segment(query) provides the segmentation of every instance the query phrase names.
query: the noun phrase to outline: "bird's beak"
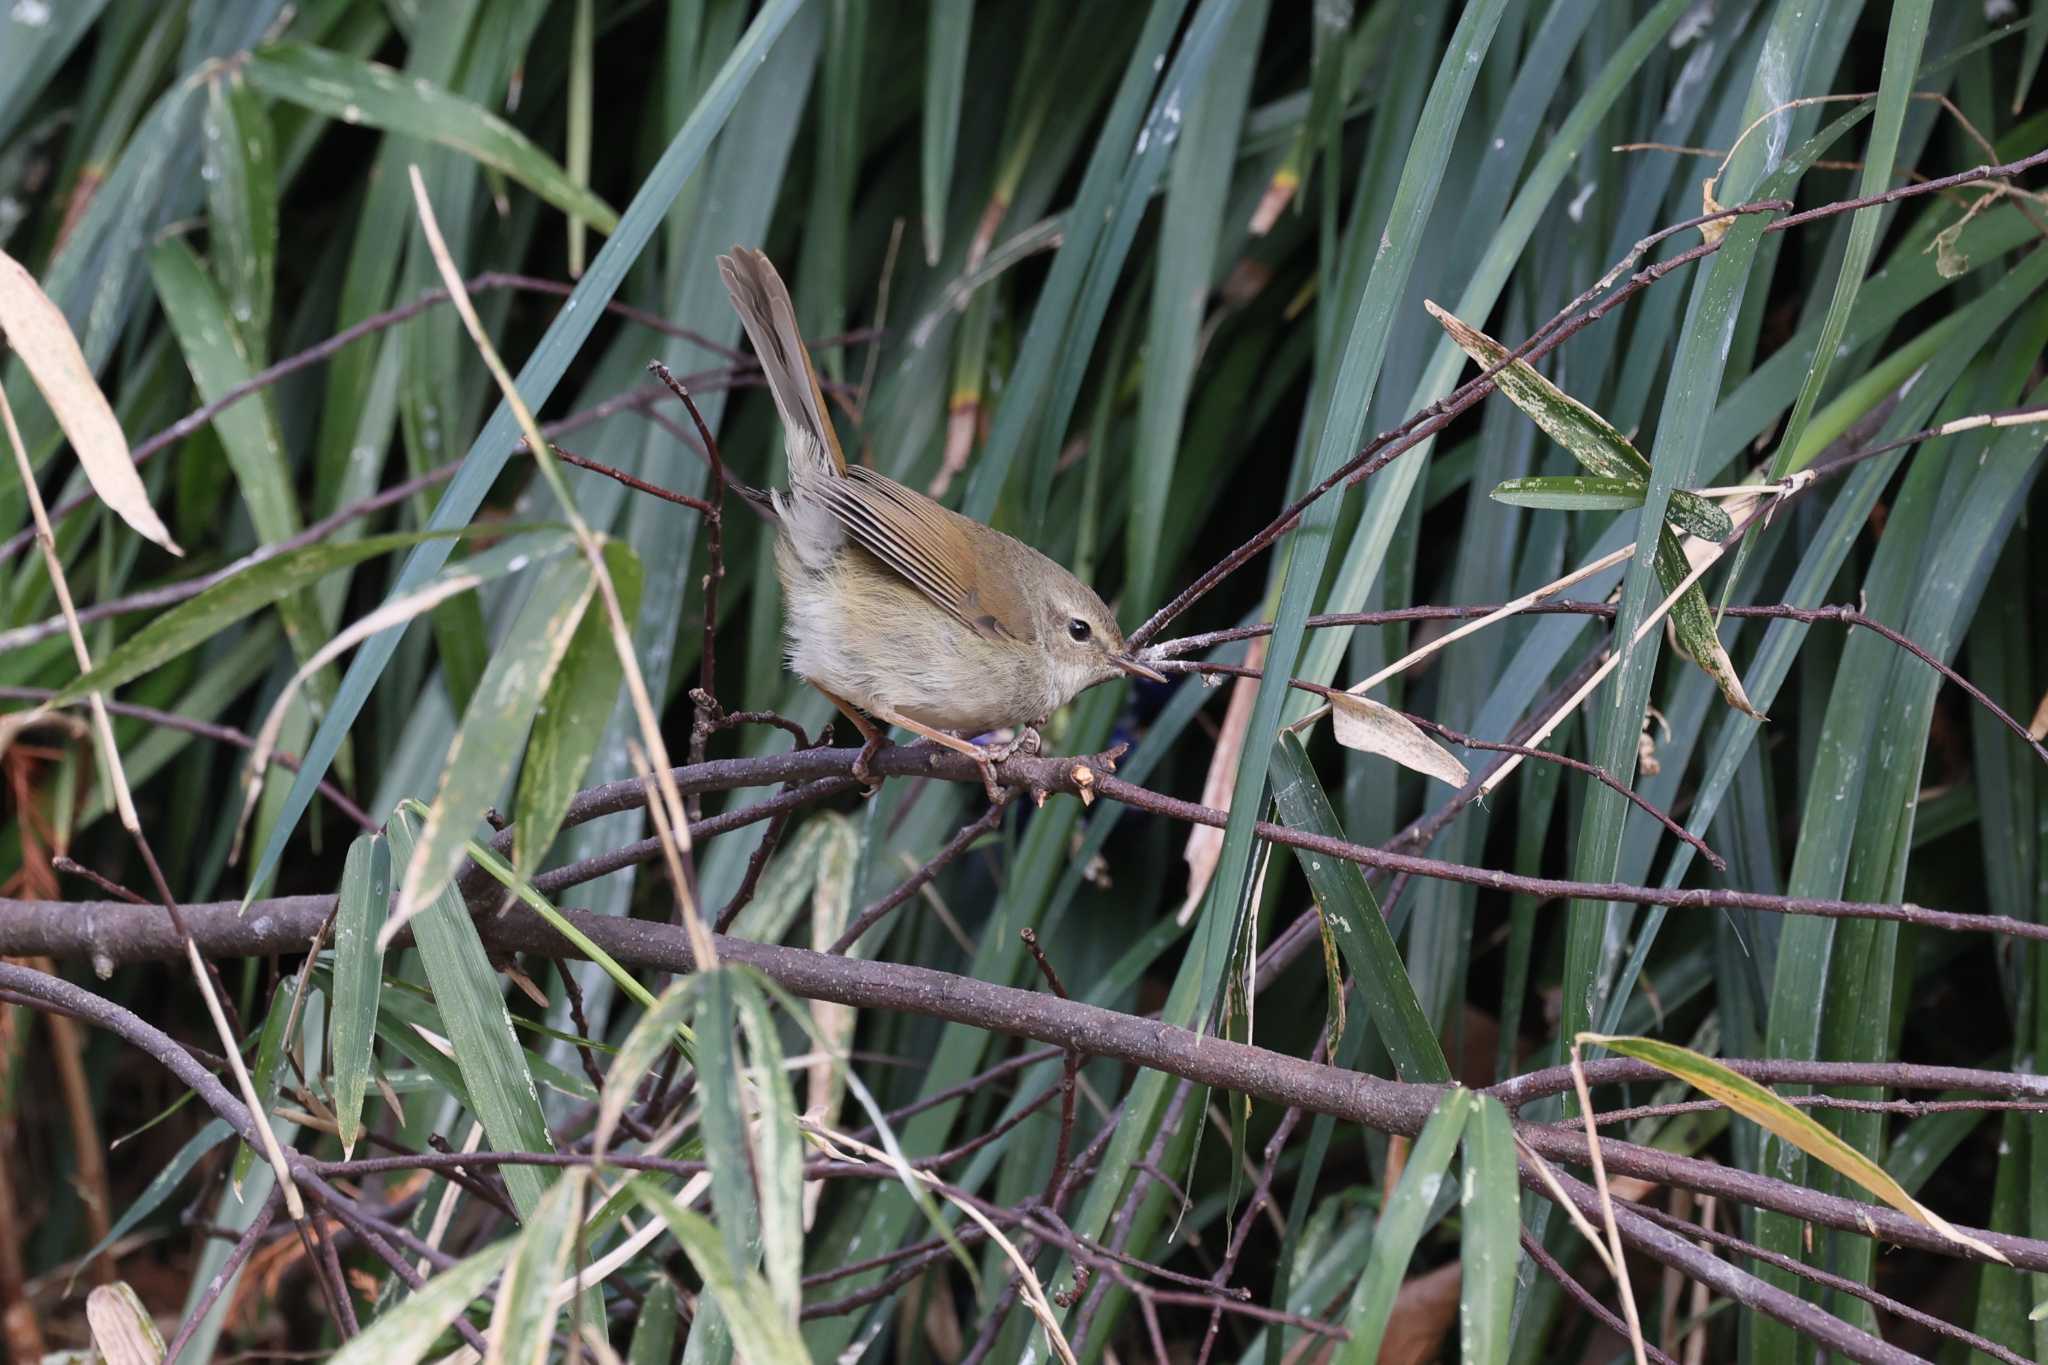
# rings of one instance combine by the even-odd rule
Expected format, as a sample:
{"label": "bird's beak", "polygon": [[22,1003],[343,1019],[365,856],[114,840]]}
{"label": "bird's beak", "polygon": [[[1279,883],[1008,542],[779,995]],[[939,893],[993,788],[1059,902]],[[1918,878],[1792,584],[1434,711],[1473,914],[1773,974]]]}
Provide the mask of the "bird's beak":
{"label": "bird's beak", "polygon": [[1131,676],[1165,684],[1168,680],[1164,674],[1129,655],[1118,654],[1109,656],[1114,667]]}

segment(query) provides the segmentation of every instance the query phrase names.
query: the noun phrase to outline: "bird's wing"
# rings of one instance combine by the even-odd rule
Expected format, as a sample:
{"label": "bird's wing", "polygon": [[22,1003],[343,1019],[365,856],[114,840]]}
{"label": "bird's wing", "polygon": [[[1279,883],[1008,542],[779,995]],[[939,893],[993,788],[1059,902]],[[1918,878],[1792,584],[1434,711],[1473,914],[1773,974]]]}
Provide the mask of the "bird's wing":
{"label": "bird's wing", "polygon": [[828,507],[856,543],[971,630],[990,640],[1021,640],[1027,637],[1029,617],[1024,599],[1000,572],[983,570],[989,559],[979,539],[1000,534],[953,513],[928,497],[861,466],[851,466],[845,478],[823,481],[821,489]]}

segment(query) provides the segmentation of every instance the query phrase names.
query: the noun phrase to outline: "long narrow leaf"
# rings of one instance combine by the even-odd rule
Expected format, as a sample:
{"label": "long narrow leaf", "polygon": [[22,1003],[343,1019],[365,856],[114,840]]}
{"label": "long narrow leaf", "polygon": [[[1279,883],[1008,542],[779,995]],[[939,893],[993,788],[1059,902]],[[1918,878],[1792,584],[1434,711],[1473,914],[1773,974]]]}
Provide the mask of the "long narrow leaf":
{"label": "long narrow leaf", "polygon": [[1650,1038],[1581,1033],[1580,1043],[1601,1046],[1648,1063],[1684,1082],[1845,1175],[1868,1192],[1925,1225],[1986,1258],[2003,1263],[2008,1259],[1993,1246],[1962,1232],[1908,1194],[1881,1166],[1848,1144],[1804,1110],[1790,1104],[1765,1087],[1699,1052]]}
{"label": "long narrow leaf", "polygon": [[[498,1149],[537,1152],[553,1151],[553,1140],[543,1116],[533,1077],[522,1056],[502,995],[498,978],[459,894],[448,886],[413,918],[412,930],[456,1064],[466,1083],[469,1099],[491,1145]],[[504,1182],[521,1217],[532,1217],[549,1182],[539,1168],[511,1165],[503,1169]],[[407,864],[413,858],[418,839],[416,822],[407,811],[395,813],[388,828],[393,865]]]}
{"label": "long narrow leaf", "polygon": [[345,862],[335,915],[331,1029],[336,1118],[345,1158],[353,1152],[373,1060],[375,1024],[382,987],[383,962],[377,939],[389,905],[391,874],[390,848],[382,834],[364,834],[350,845]]}
{"label": "long narrow leaf", "polygon": [[1411,1257],[1442,1194],[1444,1182],[1460,1140],[1478,1106],[1478,1096],[1456,1088],[1444,1096],[1414,1143],[1399,1181],[1384,1208],[1374,1234],[1371,1258],[1353,1293],[1342,1323],[1349,1335],[1332,1358],[1332,1365],[1370,1365],[1377,1360],[1397,1291],[1406,1276]]}
{"label": "long narrow leaf", "polygon": [[[530,410],[542,407],[660,223],[669,205],[691,176],[764,54],[797,10],[800,0],[769,0],[689,118],[674,137],[584,277],[554,319],[516,378]],[[355,657],[315,735],[250,880],[262,884],[275,872],[287,841],[400,640],[396,628],[367,643]],[[429,529],[442,530],[467,524],[513,451],[517,427],[508,404],[500,402],[435,509]],[[446,551],[429,544],[414,552],[390,590],[391,597],[402,598],[430,578],[446,560]]]}
{"label": "long narrow leaf", "polygon": [[[1315,895],[1317,906],[1358,985],[1387,1049],[1405,1080],[1438,1083],[1451,1081],[1449,1066],[1370,888],[1357,864],[1297,849],[1296,854]],[[1284,732],[1275,747],[1274,799],[1282,821],[1293,828],[1340,838],[1345,836],[1297,737]]]}
{"label": "long narrow leaf", "polygon": [[482,108],[380,64],[298,43],[269,44],[249,54],[243,68],[251,84],[273,98],[298,104],[351,124],[367,124],[448,146],[521,183],[545,201],[600,232],[611,233],[619,227],[618,215],[517,130]]}
{"label": "long narrow leaf", "polygon": [[488,806],[506,785],[536,711],[597,589],[590,564],[581,557],[565,557],[547,566],[492,657],[446,758],[441,785],[413,856],[405,863],[386,938],[446,886],[462,857],[464,847]]}

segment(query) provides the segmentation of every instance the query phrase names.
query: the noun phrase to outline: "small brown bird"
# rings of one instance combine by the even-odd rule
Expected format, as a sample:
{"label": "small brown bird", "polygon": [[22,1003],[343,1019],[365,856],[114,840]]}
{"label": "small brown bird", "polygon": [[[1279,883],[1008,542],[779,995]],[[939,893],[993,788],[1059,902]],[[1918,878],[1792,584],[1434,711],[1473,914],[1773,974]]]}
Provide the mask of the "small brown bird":
{"label": "small brown bird", "polygon": [[[778,530],[777,561],[783,594],[788,664],[850,718],[867,741],[853,773],[869,782],[868,760],[885,741],[868,716],[967,754],[979,764],[991,799],[999,797],[993,767],[1036,733],[1030,728],[1090,686],[1124,675],[1166,680],[1129,653],[1113,615],[1096,593],[1044,554],[878,473],[846,462],[782,278],[762,252],[738,247],[719,259],[720,272],[753,346],[784,425],[789,487],[766,494]],[[970,737],[1014,725],[1025,729],[1000,749],[976,745]]]}

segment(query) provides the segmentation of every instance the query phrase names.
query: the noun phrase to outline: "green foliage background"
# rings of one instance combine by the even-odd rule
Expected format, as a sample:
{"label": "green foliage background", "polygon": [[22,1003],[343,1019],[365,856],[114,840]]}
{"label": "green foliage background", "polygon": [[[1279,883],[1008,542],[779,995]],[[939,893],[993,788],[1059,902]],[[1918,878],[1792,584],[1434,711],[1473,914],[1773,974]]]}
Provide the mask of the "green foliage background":
{"label": "green foliage background", "polygon": [[[1478,0],[1008,2],[232,0],[20,4],[0,17],[0,242],[63,308],[134,441],[295,353],[436,286],[405,175],[417,163],[461,267],[580,282],[572,298],[494,287],[478,305],[543,420],[584,413],[564,447],[700,497],[706,468],[640,398],[650,357],[687,375],[736,475],[772,484],[781,464],[771,405],[728,384],[739,332],[712,263],[732,243],[760,244],[782,266],[863,459],[1044,547],[1137,621],[1350,455],[1470,374],[1423,299],[1515,344],[1658,227],[1695,215],[1718,157],[1614,144],[1726,149],[1758,115],[1804,95],[1878,94],[1778,113],[1741,144],[1715,190],[1722,203],[1782,195],[1805,207],[2042,149],[2044,4],[1998,28],[1979,4],[1903,0]],[[1501,399],[1339,496],[1173,628],[1276,619],[1271,669],[1323,684],[1360,679],[1420,639],[1413,626],[1305,630],[1310,613],[1505,601],[1657,524],[1670,491],[1798,470],[1849,432],[1867,442],[2042,399],[2048,207],[1970,187],[1770,235],[1743,218],[1724,247],[1571,339],[1542,368],[1650,458],[1644,511],[1535,511],[1489,499],[1498,482],[1577,468]],[[1555,742],[1625,777],[1728,856],[1717,874],[1610,790],[1537,763],[1437,836],[1432,857],[1585,879],[1718,885],[2048,919],[2048,786],[2027,747],[1886,641],[1828,626],[1728,621],[1721,636],[1768,726],[1740,715],[1653,634]],[[1649,1031],[1726,1055],[1918,1060],[2029,1070],[2046,1027],[2039,952],[1879,923],[1526,901],[1420,880],[1386,902],[1416,1011],[1468,1083],[1541,1065],[1578,1029]],[[143,476],[188,556],[172,561],[89,501],[59,521],[59,551],[82,608],[220,568],[459,458],[459,473],[320,534],[332,546],[387,532],[560,521],[453,312],[436,307],[342,347],[153,453]],[[1311,704],[1276,682],[1258,690],[1217,873],[1182,924],[1184,826],[1062,799],[1021,814],[934,884],[965,940],[915,904],[861,951],[1028,987],[1039,979],[1016,934],[1034,926],[1077,996],[1198,1026],[1219,1016],[1249,904],[1265,939],[1310,903],[1292,860],[1257,856],[1274,729]],[[242,864],[228,864],[241,753],[140,719],[116,727],[146,825],[182,898],[336,890],[352,830],[309,791],[324,764],[376,821],[435,792],[479,681],[533,642],[514,627],[539,572],[514,571],[314,675],[280,735],[310,775],[265,789]],[[2042,576],[2030,546],[2044,429],[1979,430],[1872,459],[1793,506],[1706,583],[1733,602],[1854,602],[1956,665],[2023,719],[2048,681]],[[1176,1105],[1174,1078],[1092,1063],[1086,1084],[1127,1111],[1070,1221],[1098,1237],[1141,1161],[1186,1180],[1185,1211],[1156,1183],[1119,1225],[1131,1253],[1207,1274],[1276,1116],[1209,1097],[1223,1126],[1196,1150],[1203,1096]],[[290,674],[348,620],[491,549],[491,537],[435,536],[338,566],[134,677],[120,699],[253,731]],[[882,895],[981,808],[974,788],[893,781],[876,798],[798,814],[735,932],[809,945],[805,911]],[[1282,1158],[1275,1228],[1254,1230],[1241,1278],[1275,1308],[1341,1318],[1372,1254],[1386,1140],[1312,1118]],[[2032,1115],[1965,1113],[1837,1125],[1956,1219],[2048,1237],[2048,1138]],[[589,472],[568,471],[579,510],[637,564],[636,657],[680,738],[701,662],[702,521]],[[1598,621],[1549,615],[1479,633],[1381,696],[1482,738],[1504,738],[1598,642]],[[37,761],[15,750],[0,861],[12,895],[85,897],[48,879],[52,848],[141,885],[85,744]],[[1089,692],[1046,735],[1055,753],[1135,741],[1121,775],[1194,798],[1224,696],[1185,679],[1169,690]],[[830,711],[782,670],[770,545],[749,517],[728,520],[715,694],[817,727]],[[1001,1038],[881,1013],[858,1021],[859,1074],[885,1108],[946,1088],[1001,1059]],[[44,565],[18,537],[0,571],[0,683],[24,700],[77,676]],[[1308,748],[1322,819],[1378,844],[1441,799],[1418,778],[1317,739]],[[930,1233],[900,1186],[835,1185],[798,1253],[811,1273]],[[1965,1270],[1900,1292],[2028,1355],[2042,1352],[2038,1278]],[[399,1039],[453,987],[408,955],[365,1003],[392,1074],[423,1080],[432,1060]],[[1058,1120],[1042,1110],[950,1177],[1002,1205],[1044,1186]],[[1248,1021],[1259,1044],[1306,1056],[1325,1024],[1318,964],[1300,962]],[[890,1301],[803,1327],[814,1358],[921,1359]],[[1541,1360],[1587,1331],[1546,1279],[1523,1279],[1515,1335],[1477,1344],[1483,1358]],[[1800,1178],[1747,1124],[1682,1115],[1630,1136]],[[1855,1277],[1909,1282],[1862,1241],[1756,1216],[1745,1235]],[[53,505],[86,486],[16,359],[4,379]],[[631,714],[590,654],[589,784],[630,775]],[[566,1044],[529,1027],[508,1059],[558,1119],[588,1090]],[[998,1122],[1004,1100],[987,1092],[901,1124],[906,1152],[936,1152]],[[1423,1049],[1356,998],[1336,1061],[1382,1074]],[[27,1247],[35,1270],[89,1243],[75,1199],[50,1179]],[[607,913],[666,914],[666,884],[628,870],[562,898]],[[725,903],[762,835],[754,825],[699,850],[704,902]],[[1574,590],[1618,599],[1626,630],[1664,595],[1647,556]],[[641,1014],[602,972],[578,965],[595,1033],[619,1043]],[[204,1026],[186,985],[131,967],[105,989]],[[1133,1305],[1112,1291],[1075,1342],[1090,1357],[1143,1340]],[[1722,1315],[1713,1354],[1788,1359],[1786,1329]],[[644,833],[629,815],[564,831],[542,866],[581,859]],[[371,1087],[366,1115],[411,1144],[469,1121],[423,1098],[396,1125]],[[255,962],[224,967],[251,1029],[290,996]],[[1274,1360],[1299,1337],[1231,1318],[1218,1357]],[[15,1056],[3,1100],[26,1130],[58,1123]],[[983,1247],[978,1298],[956,1277],[970,1340],[1008,1269]],[[87,641],[104,659],[158,613],[94,618]],[[788,736],[760,727],[715,738],[713,754],[779,750]],[[688,341],[600,311],[613,298],[692,331]],[[521,1022],[573,1028],[556,981],[548,1014],[513,998]],[[29,524],[13,474],[0,478],[0,530]],[[110,1132],[162,1107],[146,1104],[99,1096]],[[992,1358],[1021,1359],[1034,1329],[1014,1313]],[[510,713],[487,731],[508,763],[527,736]],[[1427,1230],[1425,1260],[1451,1255],[1458,1211]],[[1530,1202],[1529,1223],[1563,1254],[1581,1251]],[[23,1143],[54,1174],[69,1158],[49,1134]],[[301,1024],[318,1073],[320,1003]],[[199,1287],[226,1246],[185,1265]]]}

